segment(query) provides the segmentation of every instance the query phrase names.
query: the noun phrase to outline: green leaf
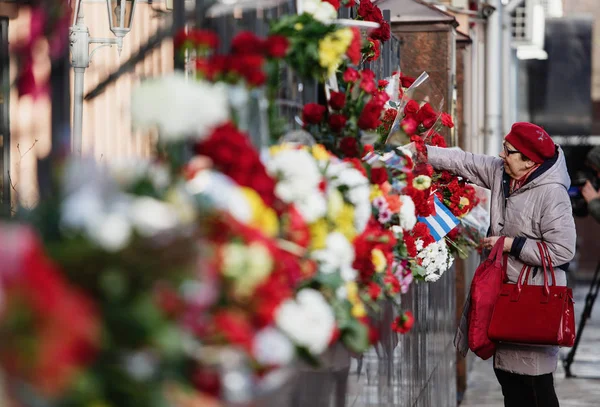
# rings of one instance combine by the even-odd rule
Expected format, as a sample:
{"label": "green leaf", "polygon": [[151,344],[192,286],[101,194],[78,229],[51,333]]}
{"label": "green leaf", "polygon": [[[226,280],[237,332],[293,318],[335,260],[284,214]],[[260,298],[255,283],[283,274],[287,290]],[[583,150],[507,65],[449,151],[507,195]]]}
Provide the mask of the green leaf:
{"label": "green leaf", "polygon": [[354,352],[361,353],[365,351],[369,348],[369,335],[368,328],[363,324],[354,319],[352,319],[345,329],[342,334],[342,340],[344,344],[348,347],[348,349]]}

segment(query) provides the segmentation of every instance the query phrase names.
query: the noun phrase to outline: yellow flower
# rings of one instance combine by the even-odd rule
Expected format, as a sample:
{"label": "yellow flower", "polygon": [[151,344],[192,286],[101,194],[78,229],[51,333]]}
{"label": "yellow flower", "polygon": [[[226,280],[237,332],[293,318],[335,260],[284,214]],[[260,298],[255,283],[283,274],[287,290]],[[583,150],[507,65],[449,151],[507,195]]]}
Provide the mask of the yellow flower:
{"label": "yellow flower", "polygon": [[353,305],[351,311],[352,316],[356,318],[361,318],[365,316],[366,316],[366,310],[363,304],[363,303],[360,302]]}
{"label": "yellow flower", "polygon": [[328,70],[328,75],[332,75],[340,64],[342,59],[353,39],[353,31],[349,28],[343,28],[327,35],[326,37],[319,41],[319,64]]}
{"label": "yellow flower", "polygon": [[234,291],[237,296],[244,297],[250,296],[258,285],[262,283],[271,272],[273,267],[273,260],[268,249],[261,243],[254,242],[247,246],[240,244],[230,244],[225,247],[223,253],[223,274],[233,281]]}
{"label": "yellow flower", "polygon": [[430,177],[425,175],[420,175],[416,177],[415,177],[413,181],[413,187],[416,189],[420,190],[424,190],[428,189],[431,185],[431,181],[432,181]]}
{"label": "yellow flower", "polygon": [[330,159],[331,155],[327,149],[322,145],[321,144],[317,144],[312,147],[312,154],[315,159],[321,161],[325,161]]}
{"label": "yellow flower", "polygon": [[376,185],[372,185],[370,195],[370,200],[371,202],[375,200],[377,198],[383,196],[383,193],[380,188],[379,185],[375,184]]}
{"label": "yellow flower", "polygon": [[336,229],[341,233],[351,242],[353,241],[356,236],[356,229],[354,225],[354,208],[351,204],[344,203],[336,218],[335,219]]}
{"label": "yellow flower", "polygon": [[327,215],[329,219],[335,220],[343,209],[344,205],[343,197],[341,193],[336,189],[332,189],[329,193],[327,197]]}
{"label": "yellow flower", "polygon": [[459,205],[461,209],[469,205],[470,204],[470,200],[469,199],[465,197],[461,197],[459,203]]}
{"label": "yellow flower", "polygon": [[250,225],[262,231],[266,235],[270,237],[275,237],[279,231],[279,223],[277,215],[273,209],[265,205],[264,202],[258,193],[254,189],[243,187],[241,189],[249,204],[252,211],[252,218],[250,222]]}
{"label": "yellow flower", "polygon": [[375,267],[376,272],[380,273],[384,271],[386,271],[385,270],[387,266],[387,261],[385,256],[383,252],[379,249],[373,249],[371,253],[371,255],[372,261]]}
{"label": "yellow flower", "polygon": [[358,293],[358,287],[355,281],[348,281],[345,286],[348,300],[351,304],[355,304],[361,301],[360,300]]}
{"label": "yellow flower", "polygon": [[320,219],[315,222],[311,224],[309,228],[311,237],[311,250],[317,250],[324,249],[326,245],[326,240],[328,233],[328,225],[326,219]]}
{"label": "yellow flower", "polygon": [[297,23],[294,25],[294,29],[298,31],[302,30],[303,28],[303,24],[301,23]]}

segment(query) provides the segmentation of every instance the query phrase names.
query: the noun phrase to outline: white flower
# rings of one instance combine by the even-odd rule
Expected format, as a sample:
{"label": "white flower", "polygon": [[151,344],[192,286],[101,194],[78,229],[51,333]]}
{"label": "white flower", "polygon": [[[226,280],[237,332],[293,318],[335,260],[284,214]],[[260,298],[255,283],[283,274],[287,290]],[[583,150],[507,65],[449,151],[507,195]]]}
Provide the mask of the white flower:
{"label": "white flower", "polygon": [[435,282],[440,278],[447,269],[449,269],[453,262],[453,258],[449,255],[445,241],[443,239],[438,242],[434,242],[423,248],[423,243],[421,239],[416,240],[417,251],[418,250],[417,258],[422,259],[421,265],[425,270],[425,281],[430,282]]}
{"label": "white flower", "polygon": [[326,169],[326,176],[329,181],[329,187],[334,188],[338,188],[342,187],[347,188],[346,197],[351,204],[354,205],[354,226],[359,234],[364,231],[372,213],[372,208],[370,198],[370,184],[368,179],[359,171],[350,164],[345,162],[330,162]]}
{"label": "white flower", "polygon": [[287,365],[293,360],[295,352],[294,346],[286,336],[280,331],[271,327],[267,327],[258,332],[254,338],[253,347],[253,352],[256,359],[260,364],[268,366],[283,366]]}
{"label": "white flower", "polygon": [[221,173],[210,170],[205,170],[197,173],[195,177],[186,183],[186,191],[197,198],[203,197],[207,199],[210,204],[219,209],[225,210],[240,222],[247,223],[251,221],[252,217],[252,210],[245,196],[239,187],[232,179]]}
{"label": "white flower", "polygon": [[335,327],[335,317],[332,309],[320,292],[313,289],[306,288],[298,292],[295,300],[286,300],[276,311],[275,319],[278,327],[298,345],[305,347],[314,355],[320,354],[327,349]]}
{"label": "white flower", "polygon": [[229,119],[229,113],[227,89],[224,84],[211,84],[205,81],[187,80],[184,74],[176,73],[170,75],[146,81],[134,90],[132,97],[132,119],[135,124],[141,127],[147,127],[158,126],[160,138],[164,141],[175,141],[190,137],[202,139],[210,134],[211,129]]}
{"label": "white flower", "polygon": [[131,204],[129,210],[129,216],[132,223],[140,234],[144,237],[151,237],[162,232],[174,229],[179,223],[179,218],[174,208],[169,205],[150,197],[137,197]]}
{"label": "white flower", "polygon": [[85,229],[88,237],[100,247],[109,252],[116,252],[125,248],[131,239],[132,231],[131,224],[127,218],[121,214],[117,213],[110,213],[103,216],[95,217],[95,222],[90,222]]}
{"label": "white flower", "polygon": [[327,203],[324,193],[319,190],[319,185],[322,181],[322,177],[316,162],[310,153],[304,150],[292,149],[281,151],[270,157],[266,164],[267,169],[270,174],[277,179],[277,184],[275,190],[276,195],[286,203],[294,203],[302,216],[309,224],[315,221],[319,218],[325,216],[327,209]]}
{"label": "white flower", "polygon": [[357,271],[352,267],[355,257],[355,252],[353,246],[344,235],[338,232],[333,232],[327,236],[324,249],[312,252],[312,258],[319,262],[319,271],[325,274],[330,274],[338,271],[344,281],[354,281],[357,276]]}
{"label": "white flower", "polygon": [[61,226],[70,229],[82,229],[91,225],[99,217],[104,213],[104,205],[100,190],[92,185],[84,187],[69,195],[65,198],[61,204]]}
{"label": "white flower", "polygon": [[416,189],[421,190],[425,190],[429,188],[430,188],[431,184],[432,181],[430,177],[426,175],[419,175],[413,179],[413,187]]}
{"label": "white flower", "polygon": [[305,12],[312,15],[315,19],[325,24],[329,24],[333,20],[337,18],[337,11],[333,5],[325,1],[319,0],[300,0],[302,4],[301,5],[301,9]]}
{"label": "white flower", "polygon": [[403,230],[410,231],[413,229],[417,221],[415,213],[416,209],[413,201],[411,197],[404,195],[400,195],[401,206],[399,215],[400,225]]}

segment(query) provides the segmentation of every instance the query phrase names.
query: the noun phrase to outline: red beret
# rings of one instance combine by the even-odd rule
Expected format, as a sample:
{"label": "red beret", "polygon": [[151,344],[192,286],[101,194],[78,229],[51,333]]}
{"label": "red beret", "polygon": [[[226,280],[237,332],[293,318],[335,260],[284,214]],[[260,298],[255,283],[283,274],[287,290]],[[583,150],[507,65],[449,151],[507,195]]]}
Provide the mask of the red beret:
{"label": "red beret", "polygon": [[512,127],[505,139],[524,155],[531,160],[537,163],[541,163],[553,157],[555,153],[555,145],[550,136],[540,127],[534,124],[526,122],[516,122]]}

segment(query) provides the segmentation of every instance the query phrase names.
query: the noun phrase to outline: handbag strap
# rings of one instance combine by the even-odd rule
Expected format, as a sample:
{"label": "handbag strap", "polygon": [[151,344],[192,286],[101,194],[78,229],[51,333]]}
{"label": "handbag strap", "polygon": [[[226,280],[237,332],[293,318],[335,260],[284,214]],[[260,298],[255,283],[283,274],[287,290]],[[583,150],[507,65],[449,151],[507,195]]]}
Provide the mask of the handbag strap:
{"label": "handbag strap", "polygon": [[550,271],[552,278],[552,283],[555,287],[557,285],[556,280],[554,269],[552,263],[552,262],[547,245],[545,242],[541,242],[541,250],[543,250],[543,259],[545,259],[547,266],[547,267]]}

